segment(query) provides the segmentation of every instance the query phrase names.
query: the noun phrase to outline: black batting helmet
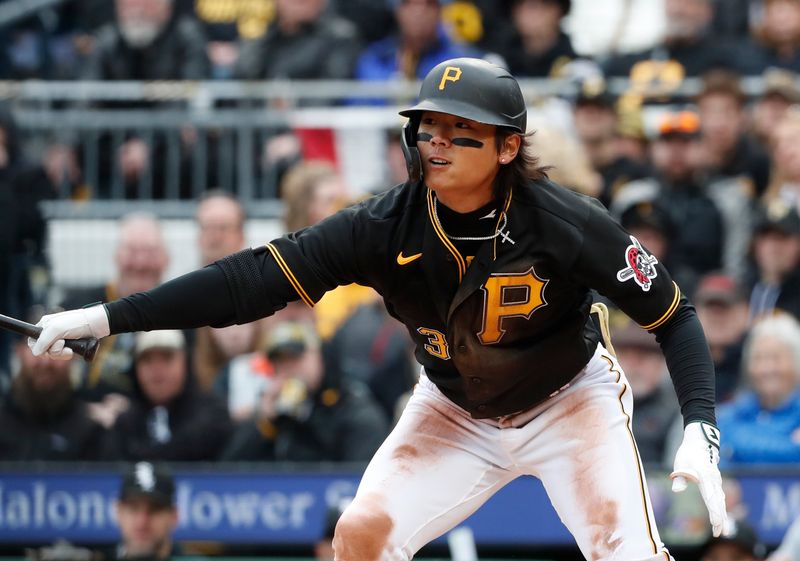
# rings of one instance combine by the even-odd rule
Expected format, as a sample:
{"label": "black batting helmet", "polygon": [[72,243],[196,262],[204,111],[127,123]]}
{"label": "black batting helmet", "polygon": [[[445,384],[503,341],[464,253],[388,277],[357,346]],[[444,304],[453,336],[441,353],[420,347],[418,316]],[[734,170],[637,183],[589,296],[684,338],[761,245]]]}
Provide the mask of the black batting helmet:
{"label": "black batting helmet", "polygon": [[481,59],[473,58],[458,58],[444,61],[433,68],[427,75],[422,83],[418,104],[399,113],[404,116],[413,117],[421,111],[432,111],[450,114],[487,124],[506,127],[520,133],[525,133],[527,115],[525,102],[518,82],[506,69]]}
{"label": "black batting helmet", "polygon": [[506,69],[481,59],[473,58],[457,58],[441,62],[428,73],[422,83],[418,104],[399,112],[411,120],[403,128],[402,145],[407,163],[410,180],[415,181],[421,180],[421,166],[416,145],[416,129],[420,112],[429,111],[445,113],[487,124],[506,128],[524,135],[527,124],[527,109],[521,90],[517,81]]}

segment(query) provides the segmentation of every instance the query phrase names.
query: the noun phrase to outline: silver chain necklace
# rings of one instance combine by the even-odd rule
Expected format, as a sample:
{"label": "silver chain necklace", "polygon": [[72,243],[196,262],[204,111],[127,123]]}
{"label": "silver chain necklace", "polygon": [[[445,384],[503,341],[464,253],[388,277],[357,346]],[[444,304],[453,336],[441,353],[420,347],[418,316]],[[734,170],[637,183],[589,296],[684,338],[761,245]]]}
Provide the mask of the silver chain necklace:
{"label": "silver chain necklace", "polygon": [[501,235],[501,234],[505,228],[507,221],[507,217],[505,212],[502,212],[502,223],[492,235],[478,237],[468,236],[452,236],[445,231],[438,216],[438,199],[433,196],[434,218],[439,229],[451,240],[458,241],[482,241],[494,239]]}

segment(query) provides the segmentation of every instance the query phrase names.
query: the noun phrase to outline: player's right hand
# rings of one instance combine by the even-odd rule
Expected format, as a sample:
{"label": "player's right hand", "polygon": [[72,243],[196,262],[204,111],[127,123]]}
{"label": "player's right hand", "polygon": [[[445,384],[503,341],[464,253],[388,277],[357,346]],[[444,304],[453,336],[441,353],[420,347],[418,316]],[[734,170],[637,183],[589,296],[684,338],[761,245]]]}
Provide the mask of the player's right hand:
{"label": "player's right hand", "polygon": [[42,327],[42,331],[37,340],[28,339],[28,344],[34,356],[39,356],[46,353],[48,357],[61,360],[69,360],[73,355],[73,351],[64,346],[64,339],[76,339],[92,337],[99,339],[110,334],[109,320],[104,305],[100,304],[95,306],[46,315],[42,317],[37,326]]}
{"label": "player's right hand", "polygon": [[675,456],[674,469],[670,476],[673,481],[672,492],[683,492],[687,487],[687,479],[697,483],[703,500],[708,510],[713,536],[718,537],[728,531],[728,526],[725,499],[720,472],[718,467],[720,430],[708,423],[700,421],[689,423],[685,428],[683,440]]}

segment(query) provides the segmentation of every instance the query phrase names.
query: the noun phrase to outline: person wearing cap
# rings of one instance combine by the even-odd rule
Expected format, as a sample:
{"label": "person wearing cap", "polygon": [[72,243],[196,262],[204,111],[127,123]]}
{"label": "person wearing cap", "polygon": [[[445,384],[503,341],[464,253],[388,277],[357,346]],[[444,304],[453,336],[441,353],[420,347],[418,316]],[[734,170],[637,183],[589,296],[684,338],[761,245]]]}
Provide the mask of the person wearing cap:
{"label": "person wearing cap", "polygon": [[320,339],[312,325],[304,322],[285,322],[276,325],[269,334],[264,351],[273,368],[272,376],[263,385],[257,410],[250,422],[245,422],[234,435],[223,456],[224,460],[271,461],[314,461],[355,462],[368,460],[380,445],[387,433],[388,425],[379,407],[367,388],[332,368],[323,353]]}
{"label": "person wearing cap", "polygon": [[665,112],[658,121],[657,137],[652,142],[650,151],[654,169],[654,177],[630,182],[617,190],[610,208],[617,217],[634,201],[638,202],[644,200],[657,201],[669,214],[674,226],[671,248],[672,263],[680,263],[699,275],[722,268],[725,237],[723,218],[720,210],[707,193],[706,186],[701,180],[699,162],[697,157],[700,135],[700,121],[697,114],[689,110]]}
{"label": "person wearing cap", "polygon": [[[387,0],[393,11],[397,29],[396,33],[369,45],[362,50],[356,65],[355,78],[361,80],[421,79],[435,66],[444,60],[464,56],[481,56],[480,52],[473,47],[456,42],[447,35],[441,23],[442,2],[438,0]],[[358,99],[353,103],[383,103],[383,101]]]}
{"label": "person wearing cap", "polygon": [[747,296],[739,282],[731,276],[721,272],[713,272],[701,278],[697,289],[693,294],[692,300],[704,329],[714,362],[716,377],[716,397],[717,403],[729,401],[737,390],[740,382],[740,373],[743,344],[749,327],[748,306]]}
{"label": "person wearing cap", "polygon": [[719,406],[719,427],[727,436],[721,448],[721,462],[728,466],[764,464],[794,464],[800,462],[800,351],[800,323],[789,314],[780,314],[761,320],[753,326],[745,342],[742,365],[743,380],[747,387],[732,402]]}
{"label": "person wearing cap", "polygon": [[752,265],[747,277],[747,285],[750,289],[750,321],[772,314],[775,310],[782,310],[800,319],[800,216],[795,209],[778,199],[773,201],[762,207],[759,211],[752,237]]}
{"label": "person wearing cap", "polygon": [[620,364],[624,368],[633,392],[635,414],[632,418],[632,427],[642,461],[647,464],[660,468],[668,466],[672,459],[673,450],[668,446],[676,426],[680,429],[680,407],[671,386],[668,368],[655,337],[632,322],[627,321],[622,325],[615,326],[612,335],[612,343]]}
{"label": "person wearing cap", "polygon": [[760,561],[765,558],[766,548],[759,540],[754,528],[744,521],[736,520],[728,534],[717,537],[711,536],[702,544],[698,557],[700,561]]}
{"label": "person wearing cap", "polygon": [[612,212],[619,220],[621,225],[631,232],[655,256],[670,270],[673,278],[685,294],[690,295],[694,293],[698,280],[698,275],[688,266],[676,259],[673,247],[676,234],[676,225],[668,209],[662,200],[658,199],[648,188],[639,193],[634,193],[632,189],[627,189],[626,194],[631,198],[617,199],[612,207]]}
{"label": "person wearing cap", "polygon": [[[10,388],[0,399],[0,459],[8,461],[83,461],[113,459],[107,432],[104,427],[92,419],[88,405],[77,397],[71,378],[75,361],[56,362],[32,355],[24,337],[17,337],[14,346],[17,367],[14,372]],[[33,308],[31,320],[36,321],[42,315]]]}
{"label": "person wearing cap", "polygon": [[788,70],[771,67],[765,70],[761,76],[763,87],[763,93],[753,101],[751,112],[751,122],[750,131],[755,141],[759,143],[765,150],[769,149],[773,132],[783,120],[789,108],[793,105],[800,103],[800,90],[797,86],[798,75]]}
{"label": "person wearing cap", "polygon": [[619,117],[616,107],[616,98],[608,89],[604,80],[600,77],[583,80],[573,107],[573,122],[577,136],[584,148],[594,169],[602,176],[603,188],[598,198],[605,206],[609,206],[616,190],[621,186],[631,181],[651,176],[651,169],[622,154],[618,141]]}
{"label": "person wearing cap", "polygon": [[224,402],[218,397],[199,389],[188,367],[185,338],[180,330],[156,330],[138,334],[136,339],[134,371],[134,391],[128,410],[120,414],[113,426],[113,432],[121,457],[127,460],[198,461],[217,460],[232,430],[232,425]]}
{"label": "person wearing cap", "polygon": [[121,539],[114,556],[117,560],[141,560],[164,561],[180,553],[173,539],[173,535],[178,523],[178,511],[175,501],[175,482],[173,476],[166,467],[148,462],[139,462],[130,466],[123,475],[115,510],[118,525],[120,529]]}
{"label": "person wearing cap", "polygon": [[570,12],[571,0],[514,0],[509,2],[511,19],[514,32],[505,48],[501,52],[508,64],[510,72],[516,76],[525,77],[558,77],[567,64],[578,57],[572,45],[571,38],[561,30],[561,21]]}
{"label": "person wearing cap", "polygon": [[[410,560],[423,546],[461,523],[497,491],[519,476],[539,476],[552,503],[587,559],[668,560],[670,556],[658,533],[641,463],[630,427],[633,399],[624,371],[609,349],[604,307],[594,306],[592,289],[607,297],[644,329],[653,333],[666,359],[684,419],[683,435],[672,464],[672,490],[680,493],[697,482],[714,534],[721,535],[727,520],[717,452],[721,436],[715,422],[713,365],[697,315],[666,268],[597,201],[553,183],[531,151],[527,128],[527,106],[520,85],[505,68],[480,59],[460,58],[441,62],[423,79],[418,103],[400,112],[408,119],[402,137],[409,178],[401,185],[336,213],[317,224],[231,256],[147,292],[112,303],[46,316],[32,352],[62,359],[70,355],[64,339],[126,331],[244,323],[271,314],[298,298],[312,308],[324,293],[353,281],[376,289],[390,314],[405,324],[422,367],[416,388],[394,427],[366,466],[354,499],[337,522],[333,543],[338,561]],[[295,423],[315,410],[316,390],[312,355],[293,356],[292,342],[311,342],[293,329],[284,338],[283,375],[296,380],[274,398],[267,396],[263,408]],[[319,398],[333,404],[341,396],[324,390]]]}

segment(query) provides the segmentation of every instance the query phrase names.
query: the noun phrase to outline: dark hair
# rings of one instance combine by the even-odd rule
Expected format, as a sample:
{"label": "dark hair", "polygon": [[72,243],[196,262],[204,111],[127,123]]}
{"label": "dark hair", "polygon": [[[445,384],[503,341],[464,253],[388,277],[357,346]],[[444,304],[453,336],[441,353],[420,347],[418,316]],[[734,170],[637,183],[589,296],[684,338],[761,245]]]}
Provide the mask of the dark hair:
{"label": "dark hair", "polygon": [[540,166],[538,157],[533,154],[530,139],[534,133],[521,134],[498,126],[495,137],[495,145],[498,152],[502,150],[507,138],[512,135],[517,135],[521,137],[521,142],[517,155],[510,163],[501,165],[495,178],[493,188],[495,196],[501,200],[504,196],[509,186],[521,186],[531,181],[539,181],[548,177],[547,172],[550,166]]}

